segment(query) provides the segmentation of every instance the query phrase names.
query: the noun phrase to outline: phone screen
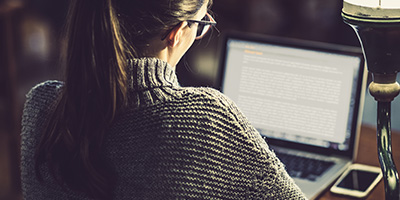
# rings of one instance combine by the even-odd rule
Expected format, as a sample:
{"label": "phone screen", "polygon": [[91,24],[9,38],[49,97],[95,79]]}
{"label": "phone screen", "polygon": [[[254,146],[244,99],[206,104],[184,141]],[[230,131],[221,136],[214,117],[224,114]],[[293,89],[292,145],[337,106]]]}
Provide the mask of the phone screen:
{"label": "phone screen", "polygon": [[337,186],[353,190],[366,191],[368,188],[379,174],[374,172],[364,171],[353,169],[347,175]]}

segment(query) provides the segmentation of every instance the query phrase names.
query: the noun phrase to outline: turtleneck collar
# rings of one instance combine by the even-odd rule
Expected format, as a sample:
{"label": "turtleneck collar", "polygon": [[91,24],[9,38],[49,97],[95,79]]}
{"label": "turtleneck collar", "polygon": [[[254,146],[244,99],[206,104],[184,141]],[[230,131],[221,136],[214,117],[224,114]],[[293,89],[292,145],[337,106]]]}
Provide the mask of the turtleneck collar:
{"label": "turtleneck collar", "polygon": [[143,58],[133,59],[129,61],[128,72],[128,80],[130,92],[128,96],[129,96],[129,104],[135,107],[139,107],[144,105],[153,104],[160,101],[164,101],[170,99],[179,94],[176,93],[177,89],[180,87],[177,78],[175,70],[166,62],[161,60],[157,58],[152,58],[147,57]]}
{"label": "turtleneck collar", "polygon": [[139,58],[130,60],[128,71],[128,81],[130,88],[136,91],[141,91],[164,86],[179,86],[175,70],[166,62],[161,60],[157,58],[143,57],[145,58]]}

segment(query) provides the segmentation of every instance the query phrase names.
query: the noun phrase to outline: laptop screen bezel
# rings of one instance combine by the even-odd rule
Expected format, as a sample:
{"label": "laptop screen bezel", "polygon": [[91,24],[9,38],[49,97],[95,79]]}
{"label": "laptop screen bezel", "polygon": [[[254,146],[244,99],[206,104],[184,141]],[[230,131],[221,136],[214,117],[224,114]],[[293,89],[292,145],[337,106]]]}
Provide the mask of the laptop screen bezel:
{"label": "laptop screen bezel", "polygon": [[360,119],[359,111],[362,98],[361,94],[362,86],[364,81],[364,69],[365,62],[361,48],[357,47],[311,41],[289,38],[285,38],[281,37],[239,32],[234,31],[225,33],[222,35],[219,46],[220,57],[219,68],[219,74],[217,82],[217,87],[222,93],[226,63],[228,41],[232,39],[267,44],[277,45],[285,47],[301,48],[304,49],[334,53],[358,57],[360,58],[359,72],[358,73],[357,91],[361,91],[356,94],[352,124],[351,127],[351,133],[349,147],[346,151],[330,148],[326,148],[310,145],[297,143],[288,141],[279,140],[271,138],[267,138],[267,142],[269,145],[273,145],[298,149],[311,152],[317,152],[328,155],[337,155],[351,158],[354,154],[356,143],[356,136],[359,128],[359,117]]}

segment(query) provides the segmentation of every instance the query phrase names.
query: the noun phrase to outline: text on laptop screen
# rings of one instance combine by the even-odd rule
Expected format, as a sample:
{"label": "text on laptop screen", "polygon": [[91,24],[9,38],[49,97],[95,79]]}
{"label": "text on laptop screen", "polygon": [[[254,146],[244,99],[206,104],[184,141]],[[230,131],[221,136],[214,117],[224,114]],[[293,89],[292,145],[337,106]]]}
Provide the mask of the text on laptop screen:
{"label": "text on laptop screen", "polygon": [[263,135],[272,138],[322,147],[327,147],[342,150],[348,150],[350,141],[352,112],[354,104],[352,97],[356,95],[357,76],[361,59],[358,57],[290,47],[245,41],[230,38],[227,43],[225,69],[222,87],[222,91],[235,102],[257,130]]}

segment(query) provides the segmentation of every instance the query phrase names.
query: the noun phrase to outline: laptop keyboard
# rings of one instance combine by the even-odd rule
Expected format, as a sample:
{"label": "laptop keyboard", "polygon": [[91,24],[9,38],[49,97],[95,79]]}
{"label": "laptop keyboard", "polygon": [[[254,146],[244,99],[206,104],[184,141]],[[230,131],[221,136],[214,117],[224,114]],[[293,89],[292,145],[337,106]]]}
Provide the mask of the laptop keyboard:
{"label": "laptop keyboard", "polygon": [[331,167],[334,163],[332,162],[320,160],[304,157],[292,155],[287,154],[279,152],[275,152],[278,157],[285,165],[287,171],[291,177],[295,178],[309,179],[307,180],[315,181],[317,177],[321,176],[325,171]]}

